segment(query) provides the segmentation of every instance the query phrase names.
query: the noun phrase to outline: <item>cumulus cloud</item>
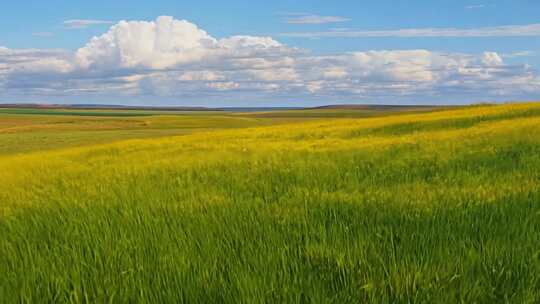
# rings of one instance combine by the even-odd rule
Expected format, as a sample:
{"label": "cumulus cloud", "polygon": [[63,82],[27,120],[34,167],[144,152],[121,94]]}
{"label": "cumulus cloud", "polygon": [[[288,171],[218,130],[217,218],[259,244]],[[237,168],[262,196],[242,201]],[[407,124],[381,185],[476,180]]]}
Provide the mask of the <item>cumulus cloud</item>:
{"label": "cumulus cloud", "polygon": [[83,68],[93,67],[97,68],[140,67],[161,68],[184,62],[200,60],[207,50],[212,48],[216,41],[206,33],[193,24],[182,20],[175,20],[170,17],[159,17],[155,22],[137,21],[122,21],[111,28],[108,32],[101,36],[95,37],[85,46],[76,52],[77,63]]}
{"label": "cumulus cloud", "polygon": [[122,21],[114,25],[103,35],[95,37],[77,51],[28,49],[17,50],[0,47],[0,99],[12,96],[70,97],[107,96],[125,97],[122,101],[138,96],[173,98],[177,100],[206,101],[212,98],[234,100],[245,98],[271,100],[311,99],[316,98],[328,102],[359,100],[365,101],[376,100],[395,103],[406,97],[414,99],[420,96],[431,98],[456,94],[468,94],[471,98],[495,96],[514,96],[520,94],[540,94],[540,76],[531,66],[506,64],[504,56],[495,52],[476,54],[443,53],[426,50],[383,50],[345,53],[330,55],[314,55],[306,51],[287,46],[269,37],[249,36],[234,36],[217,39],[191,22],[164,16],[152,21]]}
{"label": "cumulus cloud", "polygon": [[493,52],[484,52],[482,58],[482,63],[487,66],[500,66],[503,64],[503,60],[502,59],[497,53]]}
{"label": "cumulus cloud", "polygon": [[255,55],[254,53],[283,48],[281,44],[269,37],[235,36],[218,40],[214,38],[194,24],[184,20],[177,20],[167,16],[163,16],[152,22],[140,21],[122,21],[112,27],[108,32],[101,36],[93,38],[88,44],[77,51],[75,56],[78,65],[82,68],[112,69],[121,68],[143,68],[162,69],[171,68],[183,64],[199,62],[203,60],[214,60],[226,57]]}

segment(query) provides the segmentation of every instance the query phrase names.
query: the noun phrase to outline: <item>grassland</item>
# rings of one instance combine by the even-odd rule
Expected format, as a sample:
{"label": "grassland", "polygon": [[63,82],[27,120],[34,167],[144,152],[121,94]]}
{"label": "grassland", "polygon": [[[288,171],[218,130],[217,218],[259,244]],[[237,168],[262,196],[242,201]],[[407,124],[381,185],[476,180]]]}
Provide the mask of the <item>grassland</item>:
{"label": "grassland", "polygon": [[0,299],[7,303],[65,302],[86,303],[283,303],[539,303],[540,295],[540,103],[495,106],[479,106],[424,113],[375,113],[320,109],[318,113],[216,113],[134,116],[86,116],[13,113],[0,115]]}

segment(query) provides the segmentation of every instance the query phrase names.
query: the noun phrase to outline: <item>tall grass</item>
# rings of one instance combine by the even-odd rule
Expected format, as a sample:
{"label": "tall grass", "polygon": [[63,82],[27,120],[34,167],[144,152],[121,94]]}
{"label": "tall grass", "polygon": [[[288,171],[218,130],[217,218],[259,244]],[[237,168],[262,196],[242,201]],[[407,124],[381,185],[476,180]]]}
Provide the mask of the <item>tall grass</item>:
{"label": "tall grass", "polygon": [[0,299],[4,302],[85,302],[89,303],[160,302],[210,303],[297,302],[343,303],[348,302],[393,303],[538,303],[540,297],[540,104],[471,108],[452,111],[381,118],[323,120],[299,124],[202,133],[179,137],[127,141],[110,144],[0,157],[0,273]]}

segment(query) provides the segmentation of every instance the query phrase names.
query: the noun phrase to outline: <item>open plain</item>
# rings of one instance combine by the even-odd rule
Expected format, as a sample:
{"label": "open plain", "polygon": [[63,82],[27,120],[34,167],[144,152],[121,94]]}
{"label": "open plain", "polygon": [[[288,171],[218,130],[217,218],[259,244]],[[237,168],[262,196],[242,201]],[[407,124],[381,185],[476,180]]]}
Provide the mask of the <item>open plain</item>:
{"label": "open plain", "polygon": [[540,103],[531,103],[435,109],[326,109],[244,113],[226,112],[175,112],[103,110],[0,110],[0,298],[14,302],[156,303],[359,302],[380,303],[536,303],[540,302]]}

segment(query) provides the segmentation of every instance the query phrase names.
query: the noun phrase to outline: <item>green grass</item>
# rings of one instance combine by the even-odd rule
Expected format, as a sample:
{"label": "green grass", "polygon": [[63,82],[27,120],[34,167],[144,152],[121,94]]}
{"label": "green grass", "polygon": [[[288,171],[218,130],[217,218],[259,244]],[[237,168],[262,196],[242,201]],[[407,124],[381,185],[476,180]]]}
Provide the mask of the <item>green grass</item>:
{"label": "green grass", "polygon": [[540,116],[540,108],[533,108],[531,109],[520,109],[499,114],[493,115],[481,115],[469,117],[449,118],[444,118],[437,120],[406,122],[368,129],[363,128],[356,132],[352,132],[351,136],[384,135],[402,135],[415,132],[430,131],[442,130],[461,129],[469,128],[482,123],[496,121],[506,120],[514,118],[524,118]]}
{"label": "green grass", "polygon": [[357,119],[312,119],[285,124],[281,121],[266,121],[266,126],[231,125],[230,129],[211,128],[181,136],[110,141],[106,144],[59,147],[44,151],[7,153],[0,157],[0,265],[0,299],[7,303],[63,302],[86,303],[312,303],[539,303],[540,299],[540,123],[538,104],[471,108],[431,113]]}

